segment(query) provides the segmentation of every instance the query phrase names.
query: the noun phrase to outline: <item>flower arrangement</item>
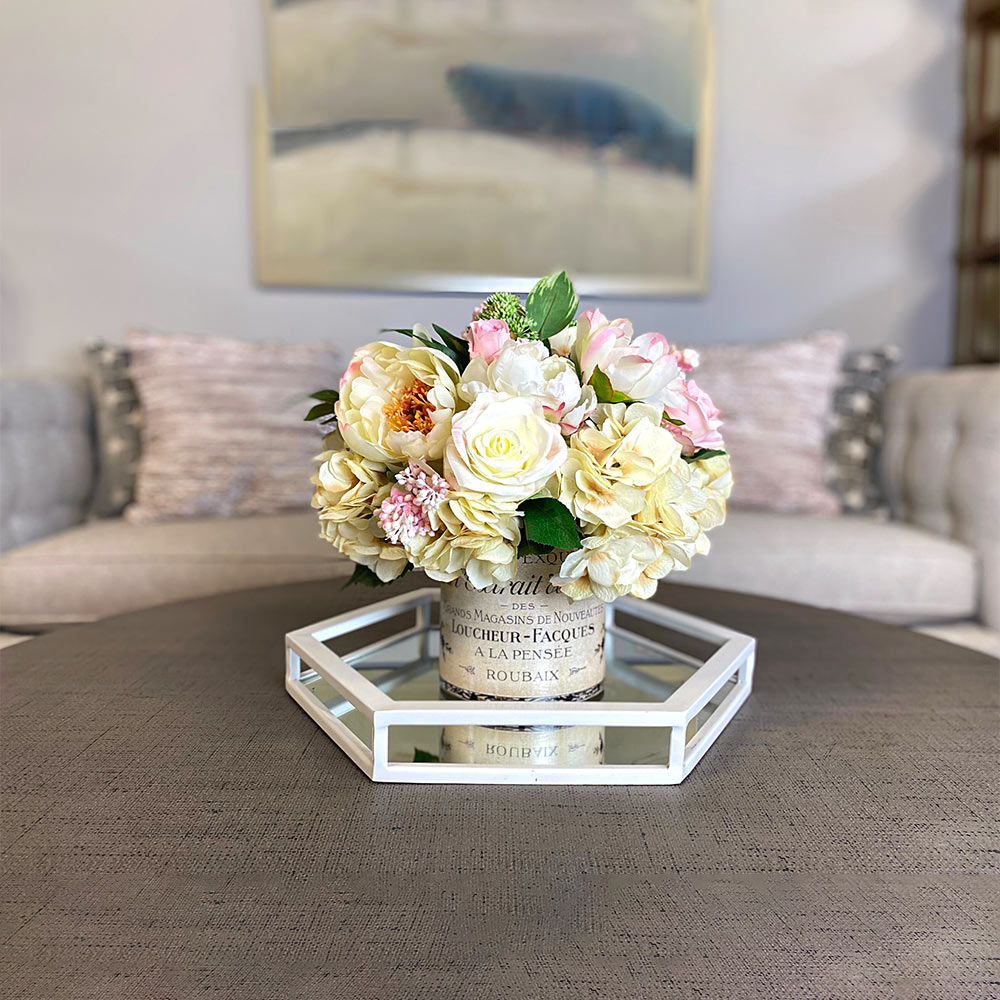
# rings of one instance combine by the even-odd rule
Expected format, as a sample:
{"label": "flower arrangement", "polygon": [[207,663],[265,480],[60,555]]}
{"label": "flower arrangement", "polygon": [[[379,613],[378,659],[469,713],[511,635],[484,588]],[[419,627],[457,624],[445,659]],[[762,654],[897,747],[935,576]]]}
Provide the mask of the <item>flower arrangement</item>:
{"label": "flower arrangement", "polygon": [[356,350],[337,390],[318,391],[306,420],[319,420],[326,431],[313,497],[324,537],[357,564],[352,581],[377,585],[418,567],[435,581],[450,582],[464,575],[477,590],[508,582],[516,575],[519,555],[557,552],[562,562],[550,582],[572,600],[596,597],[607,602],[626,594],[648,599],[666,574],[689,567],[693,555],[708,552],[707,531],[723,522],[732,482],[717,409],[690,374],[699,361],[694,351],[676,349],[659,332],[636,336],[628,319],[608,320],[598,309],[577,314],[579,302],[568,276],[563,272],[541,279],[524,301],[509,293],[494,293],[481,304],[460,336],[438,326],[389,331],[408,338],[409,343],[374,342]]}

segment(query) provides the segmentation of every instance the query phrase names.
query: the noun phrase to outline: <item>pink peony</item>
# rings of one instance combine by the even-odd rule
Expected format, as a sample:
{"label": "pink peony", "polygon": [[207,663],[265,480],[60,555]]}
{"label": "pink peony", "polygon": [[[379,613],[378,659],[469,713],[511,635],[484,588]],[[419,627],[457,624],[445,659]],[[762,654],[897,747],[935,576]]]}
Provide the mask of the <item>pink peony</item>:
{"label": "pink peony", "polygon": [[500,319],[491,319],[487,320],[474,320],[465,331],[465,335],[470,345],[470,357],[481,357],[488,365],[498,355],[506,343],[510,342],[512,338],[507,323]]}
{"label": "pink peony", "polygon": [[723,447],[723,438],[719,431],[722,422],[719,418],[720,412],[711,399],[692,379],[685,383],[679,377],[671,388],[677,389],[682,401],[680,406],[667,405],[665,409],[666,415],[672,419],[684,421],[682,426],[667,422],[666,426],[681,443],[683,454],[690,455],[701,448],[716,449]]}
{"label": "pink peony", "polygon": [[622,354],[606,371],[613,389],[623,393],[631,399],[644,401],[662,407],[668,405],[682,405],[682,398],[675,390],[674,382],[678,374],[678,363],[667,340],[660,333],[648,333],[634,339],[624,350]]}
{"label": "pink peony", "polygon": [[689,348],[681,349],[675,347],[673,352],[678,364],[679,369],[686,372],[694,369],[699,366],[700,360],[697,350]]}
{"label": "pink peony", "polygon": [[625,352],[631,339],[633,331],[631,323],[624,319],[609,320],[598,310],[587,310],[577,319],[577,332],[574,353],[579,364],[584,382],[589,381],[596,367],[606,372]]}

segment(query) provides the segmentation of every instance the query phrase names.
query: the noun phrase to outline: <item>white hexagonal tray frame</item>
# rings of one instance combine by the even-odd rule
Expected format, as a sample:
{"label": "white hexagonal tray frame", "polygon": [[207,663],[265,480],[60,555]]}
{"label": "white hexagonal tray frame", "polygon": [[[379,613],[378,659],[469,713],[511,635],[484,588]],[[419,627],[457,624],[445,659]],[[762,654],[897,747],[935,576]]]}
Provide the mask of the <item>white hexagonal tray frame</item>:
{"label": "white hexagonal tray frame", "polygon": [[[286,634],[286,690],[371,780],[426,783],[673,784],[683,782],[750,695],[756,644],[755,638],[650,601],[624,598],[607,607],[608,643],[614,643],[615,633],[631,635],[615,621],[620,612],[699,639],[722,644],[665,702],[396,701],[350,665],[404,638],[429,634],[433,604],[439,600],[438,588],[424,588],[331,618]],[[530,767],[430,762],[389,762],[389,728],[394,725],[592,726],[661,727],[670,731],[668,763]],[[371,749],[334,714],[303,681],[304,666],[314,671],[371,722],[374,734]],[[328,640],[410,612],[415,614],[414,626],[340,657],[323,644]],[[688,725],[733,678],[736,684],[689,739]],[[650,639],[637,637],[648,646]]]}

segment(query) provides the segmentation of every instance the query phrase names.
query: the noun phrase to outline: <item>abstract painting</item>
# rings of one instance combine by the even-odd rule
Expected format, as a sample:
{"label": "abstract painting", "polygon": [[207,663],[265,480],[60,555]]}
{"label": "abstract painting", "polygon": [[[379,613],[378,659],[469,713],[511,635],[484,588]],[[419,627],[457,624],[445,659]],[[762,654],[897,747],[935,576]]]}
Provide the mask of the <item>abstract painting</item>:
{"label": "abstract painting", "polygon": [[258,276],[264,284],[452,291],[527,290],[534,275],[567,269],[583,293],[695,294],[704,289],[710,125],[710,39],[704,0],[272,0],[266,5],[269,81],[254,114]]}

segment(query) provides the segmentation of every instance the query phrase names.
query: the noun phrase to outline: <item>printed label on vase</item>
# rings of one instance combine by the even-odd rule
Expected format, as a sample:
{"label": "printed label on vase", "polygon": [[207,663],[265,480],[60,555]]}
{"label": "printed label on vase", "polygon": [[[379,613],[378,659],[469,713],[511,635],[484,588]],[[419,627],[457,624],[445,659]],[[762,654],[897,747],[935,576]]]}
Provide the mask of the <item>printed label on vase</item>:
{"label": "printed label on vase", "polygon": [[441,587],[441,645],[440,668],[442,689],[460,698],[517,700],[586,699],[598,695],[603,687],[605,667],[604,654],[605,604],[595,599],[572,602],[548,581],[562,563],[558,554],[527,557],[520,562],[516,579],[478,591],[465,577]]}
{"label": "printed label on vase", "polygon": [[604,753],[604,726],[534,727],[493,727],[477,725],[444,726],[441,741],[441,761],[447,763],[510,766],[591,766],[603,763]]}

